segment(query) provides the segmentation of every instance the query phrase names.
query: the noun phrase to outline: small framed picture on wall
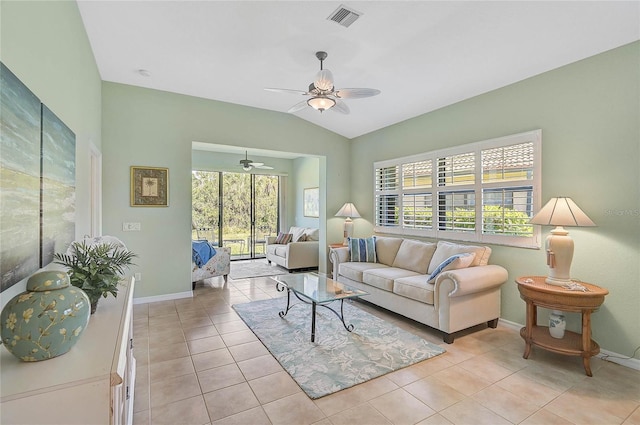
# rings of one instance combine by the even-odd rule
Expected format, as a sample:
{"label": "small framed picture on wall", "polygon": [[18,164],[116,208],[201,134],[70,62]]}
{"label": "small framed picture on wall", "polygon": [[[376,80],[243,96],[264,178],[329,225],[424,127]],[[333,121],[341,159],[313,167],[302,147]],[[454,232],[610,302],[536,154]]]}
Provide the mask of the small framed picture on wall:
{"label": "small framed picture on wall", "polygon": [[131,183],[130,196],[131,206],[136,207],[168,207],[168,189],[169,183],[168,168],[149,167],[139,166],[131,166]]}
{"label": "small framed picture on wall", "polygon": [[310,217],[319,218],[319,187],[314,188],[307,188],[303,190],[303,213],[305,217]]}

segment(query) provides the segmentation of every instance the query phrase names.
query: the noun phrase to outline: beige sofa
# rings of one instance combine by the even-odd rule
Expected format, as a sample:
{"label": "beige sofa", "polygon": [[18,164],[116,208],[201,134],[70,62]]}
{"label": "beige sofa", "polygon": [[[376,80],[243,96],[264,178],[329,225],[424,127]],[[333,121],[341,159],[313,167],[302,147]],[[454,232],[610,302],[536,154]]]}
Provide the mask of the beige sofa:
{"label": "beige sofa", "polygon": [[275,244],[276,237],[272,236],[266,238],[266,257],[269,263],[275,263],[291,271],[301,269],[314,269],[318,267],[319,261],[319,245],[318,238],[319,234],[317,228],[291,227],[288,232],[292,235],[291,243],[283,244]]}
{"label": "beige sofa", "polygon": [[[370,293],[362,299],[444,332],[445,343],[453,343],[455,332],[486,322],[490,327],[495,328],[500,314],[500,288],[508,279],[507,270],[497,265],[488,265],[491,249],[487,247],[456,244],[442,241],[430,243],[408,239],[384,237],[376,237],[375,246],[376,262],[351,262],[349,247],[333,248],[330,253],[334,279]],[[430,274],[444,261],[453,255],[467,253],[474,255],[463,255],[462,259],[471,264],[465,268],[441,271],[431,284],[427,282]]]}

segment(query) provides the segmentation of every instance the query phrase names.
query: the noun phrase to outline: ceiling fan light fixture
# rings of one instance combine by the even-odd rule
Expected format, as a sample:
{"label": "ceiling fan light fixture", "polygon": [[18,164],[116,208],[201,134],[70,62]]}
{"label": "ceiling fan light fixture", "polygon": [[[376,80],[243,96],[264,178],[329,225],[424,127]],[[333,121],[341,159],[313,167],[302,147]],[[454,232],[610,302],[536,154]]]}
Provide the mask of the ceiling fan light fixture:
{"label": "ceiling fan light fixture", "polygon": [[333,77],[331,71],[327,69],[323,69],[318,72],[316,76],[314,83],[315,88],[324,91],[331,91],[334,87],[333,81]]}
{"label": "ceiling fan light fixture", "polygon": [[337,103],[332,99],[325,96],[317,96],[310,98],[307,102],[307,104],[318,111],[323,112],[328,109],[332,108]]}

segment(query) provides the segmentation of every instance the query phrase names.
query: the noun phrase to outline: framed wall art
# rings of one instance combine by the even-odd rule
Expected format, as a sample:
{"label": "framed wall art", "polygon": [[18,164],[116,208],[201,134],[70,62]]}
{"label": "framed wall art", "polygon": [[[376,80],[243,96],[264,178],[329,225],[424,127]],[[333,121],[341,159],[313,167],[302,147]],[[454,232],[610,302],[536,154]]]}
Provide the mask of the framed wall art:
{"label": "framed wall art", "polygon": [[139,166],[131,166],[131,182],[130,197],[131,206],[136,207],[168,207],[169,173],[168,168],[149,167]]}
{"label": "framed wall art", "polygon": [[319,217],[319,188],[317,187],[315,188],[309,188],[303,189],[303,213],[305,217],[312,217],[316,218]]}
{"label": "framed wall art", "polygon": [[40,160],[41,138],[41,103],[38,97],[27,88],[4,64],[0,63],[0,134],[0,149],[2,153],[0,157],[0,241],[0,272],[1,280],[0,293],[36,271],[40,266],[40,217]]}

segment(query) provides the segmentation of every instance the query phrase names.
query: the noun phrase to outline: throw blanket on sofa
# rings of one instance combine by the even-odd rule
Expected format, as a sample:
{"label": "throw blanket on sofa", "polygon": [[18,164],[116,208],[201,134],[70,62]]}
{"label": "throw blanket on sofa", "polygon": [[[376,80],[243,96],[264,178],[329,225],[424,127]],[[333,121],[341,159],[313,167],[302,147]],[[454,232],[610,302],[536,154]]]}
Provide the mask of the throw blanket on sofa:
{"label": "throw blanket on sofa", "polygon": [[216,253],[215,248],[207,241],[192,241],[192,259],[195,264],[200,268],[210,260]]}

